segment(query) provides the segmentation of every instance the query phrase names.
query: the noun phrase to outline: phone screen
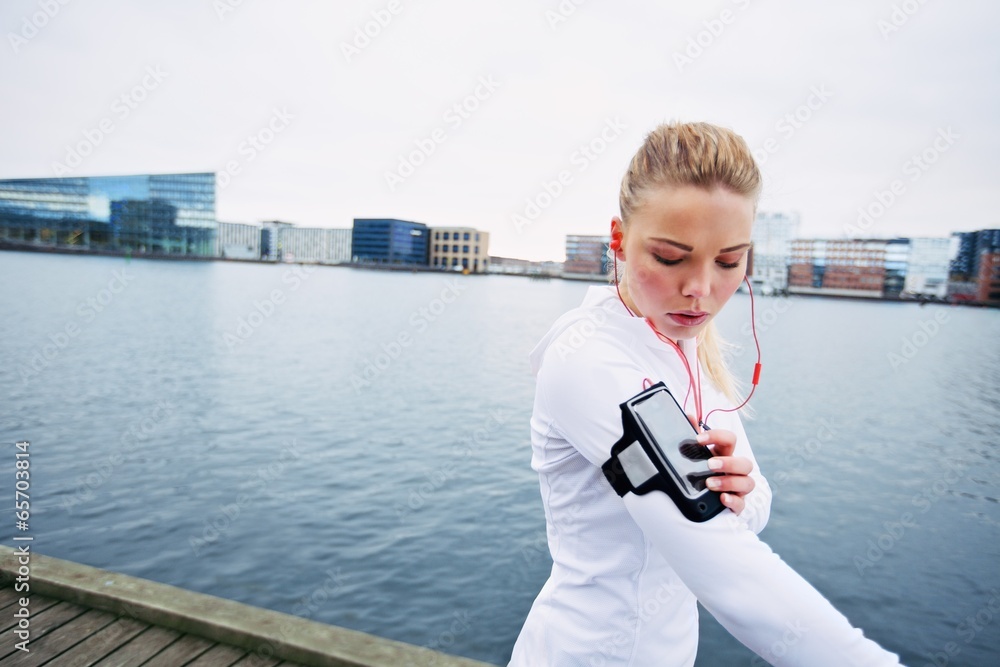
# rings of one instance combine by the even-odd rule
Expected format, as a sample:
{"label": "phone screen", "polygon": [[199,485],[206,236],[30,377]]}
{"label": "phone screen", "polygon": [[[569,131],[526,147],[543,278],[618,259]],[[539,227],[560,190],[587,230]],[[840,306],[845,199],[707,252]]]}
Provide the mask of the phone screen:
{"label": "phone screen", "polygon": [[697,497],[706,491],[705,479],[713,474],[707,466],[707,461],[712,455],[708,448],[697,443],[695,439],[697,432],[669,391],[661,390],[653,393],[640,402],[633,404],[633,409],[667,467],[674,477],[674,481],[686,496],[693,498]]}

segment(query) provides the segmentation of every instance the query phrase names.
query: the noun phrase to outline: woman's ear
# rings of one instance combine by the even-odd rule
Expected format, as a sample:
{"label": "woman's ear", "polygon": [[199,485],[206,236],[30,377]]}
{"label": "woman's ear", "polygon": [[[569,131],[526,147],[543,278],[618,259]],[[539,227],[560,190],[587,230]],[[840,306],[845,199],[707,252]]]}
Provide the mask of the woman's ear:
{"label": "woman's ear", "polygon": [[611,222],[611,237],[609,245],[610,249],[615,253],[615,257],[621,261],[625,261],[625,256],[623,248],[623,239],[624,235],[620,218],[614,217]]}

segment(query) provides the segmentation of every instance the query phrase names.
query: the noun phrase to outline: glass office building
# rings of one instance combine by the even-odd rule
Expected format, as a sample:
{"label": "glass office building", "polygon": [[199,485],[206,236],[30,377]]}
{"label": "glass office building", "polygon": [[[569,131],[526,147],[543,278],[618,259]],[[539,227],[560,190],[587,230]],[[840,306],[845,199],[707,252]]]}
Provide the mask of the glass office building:
{"label": "glass office building", "polygon": [[351,239],[352,247],[352,258],[354,262],[366,262],[428,266],[429,229],[425,224],[394,219],[354,219]]}
{"label": "glass office building", "polygon": [[7,247],[30,246],[50,246],[96,251],[128,252],[134,254],[208,256],[216,255],[215,173],[174,174],[0,180],[0,239]]}
{"label": "glass office building", "polygon": [[608,255],[610,240],[610,236],[566,235],[565,240],[566,259],[563,266],[564,274],[572,274],[596,276],[603,276],[608,274],[611,268]]}

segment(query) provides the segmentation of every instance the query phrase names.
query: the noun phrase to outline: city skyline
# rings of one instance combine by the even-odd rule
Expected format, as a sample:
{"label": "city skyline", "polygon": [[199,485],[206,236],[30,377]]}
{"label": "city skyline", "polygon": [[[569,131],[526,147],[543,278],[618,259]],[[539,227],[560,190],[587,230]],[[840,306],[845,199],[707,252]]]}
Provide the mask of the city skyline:
{"label": "city skyline", "polygon": [[425,5],[393,0],[346,7],[321,3],[179,2],[153,8],[109,1],[84,4],[18,0],[0,8],[7,44],[0,57],[6,83],[20,92],[20,104],[9,105],[0,179],[215,171],[218,220],[232,222],[289,221],[303,227],[348,228],[354,218],[394,217],[439,226],[473,227],[490,233],[491,255],[558,261],[567,235],[602,235],[616,211],[619,178],[646,131],[665,119],[707,120],[731,127],[746,137],[766,176],[760,211],[798,212],[803,238],[932,237],[996,227],[999,198],[989,178],[1000,168],[997,91],[990,85],[1000,52],[988,29],[1000,9],[984,2],[959,6],[913,0],[817,7],[735,0],[703,6],[668,3],[517,2],[478,6],[476,15],[454,1]]}
{"label": "city skyline", "polygon": [[[0,238],[20,242],[89,247],[93,241],[105,250],[115,248],[167,254],[195,252],[202,255],[208,248],[183,247],[196,239],[191,234],[176,236],[184,228],[192,232],[210,227],[219,257],[249,259],[256,252],[270,260],[315,256],[311,261],[330,262],[356,261],[368,252],[350,252],[351,239],[360,223],[395,223],[434,232],[435,241],[448,240],[448,231],[464,232],[464,242],[474,233],[476,243],[460,248],[450,241],[439,251],[439,244],[426,244],[425,252],[432,267],[442,261],[450,267],[459,263],[475,272],[487,267],[489,233],[472,227],[430,226],[415,220],[354,218],[350,228],[306,227],[287,221],[228,222],[217,219],[214,206],[217,174],[211,172],[178,174],[140,174],[88,177],[79,176],[44,179],[0,179]],[[976,232],[953,232],[948,236],[926,237],[877,237],[865,235],[866,222],[847,229],[857,234],[850,238],[804,237],[798,233],[801,221],[797,213],[757,211],[752,242],[760,257],[775,260],[785,253],[779,247],[797,239],[826,244],[850,241],[928,241],[955,254],[962,242],[960,238]],[[565,263],[568,273],[604,274],[609,234],[586,235],[568,234],[564,237],[565,259],[534,262],[538,264]],[[282,241],[268,237],[280,228],[288,253],[281,252]],[[592,257],[594,249],[603,244],[604,250]],[[508,257],[503,259],[530,261],[524,258]]]}

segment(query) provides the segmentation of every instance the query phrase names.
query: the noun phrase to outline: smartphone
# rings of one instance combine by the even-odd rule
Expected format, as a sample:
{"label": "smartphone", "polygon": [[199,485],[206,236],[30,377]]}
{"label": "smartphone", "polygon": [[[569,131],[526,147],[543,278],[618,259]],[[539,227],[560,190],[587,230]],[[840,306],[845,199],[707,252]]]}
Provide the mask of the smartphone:
{"label": "smartphone", "polygon": [[697,431],[675,398],[661,381],[621,404],[623,429],[622,438],[612,446],[610,459],[602,466],[605,476],[620,496],[630,491],[640,495],[659,490],[668,495],[686,518],[696,522],[706,521],[724,510],[719,493],[708,489],[705,483],[708,477],[720,475],[707,467],[713,452],[696,441]]}
{"label": "smartphone", "polygon": [[660,391],[654,392],[633,404],[632,408],[637,416],[640,427],[644,429],[651,442],[656,445],[653,450],[663,464],[670,472],[680,490],[687,498],[694,499],[702,495],[707,489],[705,481],[708,477],[716,474],[708,468],[707,461],[712,455],[710,450],[696,441],[697,431],[670,392],[665,387]]}

